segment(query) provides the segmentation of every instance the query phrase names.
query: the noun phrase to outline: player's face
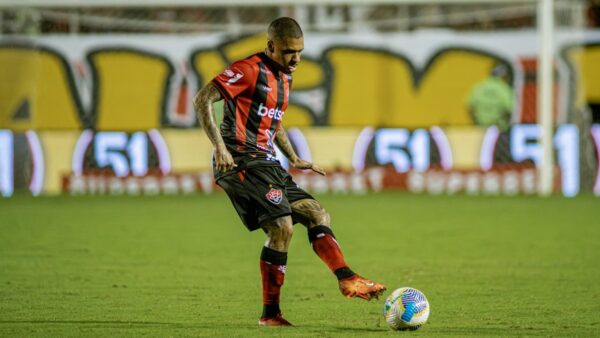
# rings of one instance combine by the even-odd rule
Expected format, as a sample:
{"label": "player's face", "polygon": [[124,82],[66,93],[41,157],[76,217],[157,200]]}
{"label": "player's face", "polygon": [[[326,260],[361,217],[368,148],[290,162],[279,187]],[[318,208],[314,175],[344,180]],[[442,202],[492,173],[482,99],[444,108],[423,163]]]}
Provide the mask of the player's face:
{"label": "player's face", "polygon": [[270,55],[268,56],[281,66],[281,71],[287,74],[290,74],[294,72],[299,64],[301,59],[301,54],[304,48],[304,43],[303,37],[298,38],[285,38],[280,41],[278,40],[268,40]]}

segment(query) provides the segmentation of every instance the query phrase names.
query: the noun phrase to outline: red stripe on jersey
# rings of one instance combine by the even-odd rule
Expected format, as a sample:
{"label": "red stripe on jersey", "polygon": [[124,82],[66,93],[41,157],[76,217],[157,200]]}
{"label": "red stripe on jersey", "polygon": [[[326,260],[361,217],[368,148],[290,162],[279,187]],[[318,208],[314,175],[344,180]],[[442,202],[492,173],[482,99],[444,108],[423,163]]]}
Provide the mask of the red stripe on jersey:
{"label": "red stripe on jersey", "polygon": [[[269,136],[266,131],[270,131],[271,123],[277,123],[278,121],[271,117],[267,115],[262,117],[261,122],[259,128],[257,132],[257,147],[264,149],[269,149],[268,140],[269,142]],[[273,76],[267,77],[268,81],[268,87],[271,89],[255,89],[258,90],[268,90],[267,96],[266,109],[270,109],[277,108],[277,79]]]}
{"label": "red stripe on jersey", "polygon": [[[290,90],[290,86],[289,77],[285,75],[281,75],[283,76],[284,100],[281,109],[281,111],[286,111],[288,104],[288,98]],[[277,133],[281,125],[281,120],[280,120],[278,121],[277,122],[277,126],[275,129],[274,134],[274,138]]]}
{"label": "red stripe on jersey", "polygon": [[287,109],[288,103],[288,99],[291,88],[290,87],[291,82],[290,84],[289,76],[283,75],[284,81],[284,101],[281,110],[284,111]]}

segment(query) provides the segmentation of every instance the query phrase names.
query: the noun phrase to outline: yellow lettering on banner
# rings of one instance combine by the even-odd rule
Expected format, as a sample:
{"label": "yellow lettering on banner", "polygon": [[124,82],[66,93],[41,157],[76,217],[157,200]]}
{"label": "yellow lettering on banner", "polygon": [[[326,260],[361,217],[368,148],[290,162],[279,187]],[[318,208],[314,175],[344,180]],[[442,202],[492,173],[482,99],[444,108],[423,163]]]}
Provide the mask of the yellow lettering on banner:
{"label": "yellow lettering on banner", "polygon": [[201,51],[195,52],[192,56],[192,61],[193,69],[197,75],[202,79],[199,84],[199,88],[200,88],[210,81],[216,76],[222,72],[227,66],[220,54],[216,51]]}
{"label": "yellow lettering on banner", "polygon": [[81,132],[79,131],[44,131],[38,133],[43,147],[45,167],[44,169],[45,173],[44,185],[43,189],[44,193],[57,194],[61,192],[62,188],[62,179],[63,175],[68,175],[72,170],[71,166],[73,150]]}
{"label": "yellow lettering on banner", "polygon": [[250,36],[240,39],[232,41],[227,43],[222,46],[222,50],[229,63],[231,63],[237,60],[243,59],[251,55],[264,50],[267,45],[267,38],[266,34],[259,34]]}
{"label": "yellow lettering on banner", "polygon": [[80,107],[77,100],[77,93],[73,85],[73,79],[68,66],[59,54],[49,50],[23,46],[0,46],[0,73],[2,77],[0,84],[0,128],[11,129],[15,131],[23,131],[29,129],[79,129],[81,124],[79,119]]}
{"label": "yellow lettering on banner", "polygon": [[422,71],[416,71],[406,59],[387,52],[352,48],[334,48],[325,54],[333,69],[332,90],[330,94],[329,121],[331,126],[369,125],[380,127],[394,127],[417,128],[439,125],[472,125],[472,121],[468,113],[466,102],[469,92],[474,85],[487,77],[497,60],[492,56],[475,51],[456,49],[443,51],[431,60],[429,66]]}
{"label": "yellow lettering on banner", "polygon": [[600,104],[600,44],[595,44],[591,45],[574,47],[568,50],[566,54],[569,63],[577,73],[574,77],[577,81],[575,85],[576,89],[575,106],[579,108],[584,104],[591,103]]}
{"label": "yellow lettering on banner", "polygon": [[324,80],[324,73],[323,69],[320,64],[315,61],[305,58],[304,57],[301,61],[297,71],[293,73],[292,91],[303,90],[309,90],[314,88],[322,84]]}
{"label": "yellow lettering on banner", "polygon": [[585,47],[582,57],[582,73],[585,76],[580,76],[583,80],[584,91],[588,102],[596,103],[600,103],[600,45],[591,45]]}
{"label": "yellow lettering on banner", "polygon": [[352,170],[352,161],[355,144],[361,130],[360,128],[329,128],[317,128],[301,129],[309,145],[311,152],[313,162],[329,170],[335,169]]}
{"label": "yellow lettering on banner", "polygon": [[170,80],[173,73],[173,67],[167,59],[140,51],[128,50],[102,50],[91,53],[88,57],[95,74],[94,92],[96,93],[95,110],[96,121],[95,125],[98,130],[122,130],[126,131],[145,130],[160,127],[163,116],[166,112],[166,102]]}
{"label": "yellow lettering on banner", "polygon": [[462,127],[452,127],[444,128],[444,132],[448,140],[452,150],[453,168],[458,170],[465,169],[469,170],[471,169],[480,167],[480,159],[481,147],[487,129],[481,127],[466,126]]}
{"label": "yellow lettering on banner", "polygon": [[211,143],[204,132],[197,129],[193,130],[167,129],[162,129],[161,133],[169,149],[171,163],[173,171],[177,173],[186,172],[190,172],[202,170],[210,170],[212,166],[212,156],[213,148]]}
{"label": "yellow lettering on banner", "polygon": [[305,127],[313,125],[313,120],[309,111],[301,106],[295,105],[289,105],[285,111],[285,115],[283,124],[285,128],[296,127]]}

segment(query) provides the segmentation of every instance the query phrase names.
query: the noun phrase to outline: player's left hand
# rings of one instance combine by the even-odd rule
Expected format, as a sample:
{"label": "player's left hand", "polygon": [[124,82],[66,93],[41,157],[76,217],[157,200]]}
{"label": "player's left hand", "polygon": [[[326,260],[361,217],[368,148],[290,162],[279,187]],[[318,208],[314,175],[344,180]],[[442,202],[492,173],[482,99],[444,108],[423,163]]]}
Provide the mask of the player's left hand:
{"label": "player's left hand", "polygon": [[325,176],[326,172],[320,167],[308,161],[300,159],[299,159],[295,162],[290,164],[295,168],[298,169],[309,169],[321,175]]}

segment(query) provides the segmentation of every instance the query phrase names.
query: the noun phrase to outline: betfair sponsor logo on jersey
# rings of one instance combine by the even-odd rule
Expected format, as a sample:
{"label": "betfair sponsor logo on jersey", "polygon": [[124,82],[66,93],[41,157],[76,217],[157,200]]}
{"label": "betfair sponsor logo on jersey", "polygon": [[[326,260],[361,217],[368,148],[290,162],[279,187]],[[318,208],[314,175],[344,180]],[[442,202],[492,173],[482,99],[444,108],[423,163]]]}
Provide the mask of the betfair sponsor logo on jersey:
{"label": "betfair sponsor logo on jersey", "polygon": [[268,117],[276,120],[280,120],[282,119],[285,112],[281,110],[278,108],[270,108],[265,105],[261,103],[258,108],[258,114],[262,117],[268,116]]}

